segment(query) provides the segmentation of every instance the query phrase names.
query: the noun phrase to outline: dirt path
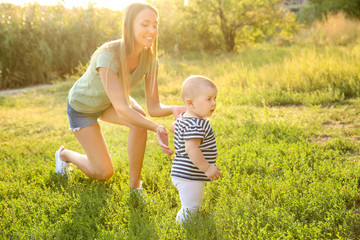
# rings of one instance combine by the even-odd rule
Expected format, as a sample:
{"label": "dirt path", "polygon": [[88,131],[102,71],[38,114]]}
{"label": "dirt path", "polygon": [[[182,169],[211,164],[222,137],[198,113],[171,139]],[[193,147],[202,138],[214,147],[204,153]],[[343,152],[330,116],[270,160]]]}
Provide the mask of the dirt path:
{"label": "dirt path", "polygon": [[1,90],[0,91],[0,96],[9,95],[15,95],[26,92],[26,91],[30,90],[39,89],[49,88],[53,85],[49,84],[44,84],[40,85],[30,86],[28,87],[15,89]]}

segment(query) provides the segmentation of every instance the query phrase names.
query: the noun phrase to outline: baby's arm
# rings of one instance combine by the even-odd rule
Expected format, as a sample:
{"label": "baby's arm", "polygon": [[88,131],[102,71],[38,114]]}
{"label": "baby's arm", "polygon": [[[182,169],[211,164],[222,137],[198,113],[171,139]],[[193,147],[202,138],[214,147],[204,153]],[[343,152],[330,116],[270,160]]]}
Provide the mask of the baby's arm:
{"label": "baby's arm", "polygon": [[204,157],[199,147],[202,139],[198,139],[194,138],[194,139],[187,140],[185,143],[185,150],[187,153],[190,159],[200,170],[204,172],[207,177],[211,180],[216,180],[222,177],[219,167],[212,165],[209,164]]}

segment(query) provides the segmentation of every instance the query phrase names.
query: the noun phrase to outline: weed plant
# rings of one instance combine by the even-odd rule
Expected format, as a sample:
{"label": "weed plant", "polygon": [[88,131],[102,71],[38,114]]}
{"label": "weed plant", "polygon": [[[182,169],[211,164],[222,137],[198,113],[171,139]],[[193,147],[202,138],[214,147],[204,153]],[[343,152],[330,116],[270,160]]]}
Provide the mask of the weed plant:
{"label": "weed plant", "polygon": [[[67,81],[54,83],[53,88],[29,91],[15,96],[0,96],[0,239],[356,239],[360,236],[359,193],[360,110],[359,89],[359,71],[354,67],[360,55],[358,50],[339,48],[303,48],[295,47],[274,49],[265,46],[250,50],[245,50],[236,55],[162,56],[159,77],[160,100],[165,104],[181,104],[180,91],[182,82],[189,74],[201,74],[212,78],[219,87],[217,111],[210,119],[217,138],[218,152],[218,164],[224,176],[221,180],[207,184],[201,211],[194,218],[192,224],[176,225],[175,217],[180,207],[180,201],[170,179],[171,157],[162,154],[156,143],[156,134],[149,133],[142,175],[143,185],[147,198],[146,203],[131,195],[128,186],[128,158],[126,152],[128,130],[124,127],[100,122],[114,164],[115,174],[109,181],[101,182],[89,179],[74,166],[70,180],[54,174],[54,154],[60,145],[82,153],[81,148],[68,128],[66,112],[66,100],[68,91],[76,79],[70,77]],[[132,95],[144,106],[144,99],[141,93],[144,86],[140,85],[132,91]],[[169,128],[174,118],[170,117],[155,119]],[[173,143],[173,135],[169,134],[171,147]],[[311,67],[309,61],[316,66]]]}
{"label": "weed plant", "polygon": [[360,30],[359,20],[355,18],[351,18],[347,17],[345,13],[341,11],[335,14],[330,12],[329,14],[323,16],[321,20],[317,20],[312,23],[310,27],[303,29],[300,34],[297,38],[297,43],[308,44],[313,44],[325,46],[330,45],[345,46],[359,44]]}

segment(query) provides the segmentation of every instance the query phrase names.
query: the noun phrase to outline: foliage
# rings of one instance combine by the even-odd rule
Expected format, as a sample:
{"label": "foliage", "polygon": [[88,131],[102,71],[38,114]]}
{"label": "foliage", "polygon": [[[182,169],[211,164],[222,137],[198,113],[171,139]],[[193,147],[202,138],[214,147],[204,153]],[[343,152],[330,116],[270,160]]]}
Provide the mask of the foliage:
{"label": "foliage", "polygon": [[285,41],[291,41],[291,36],[296,30],[297,25],[294,15],[282,8],[279,0],[260,0],[254,1],[244,0],[238,1],[230,0],[226,1],[218,0],[205,1],[197,0],[191,0],[187,11],[193,16],[187,19],[198,19],[208,25],[207,29],[218,29],[218,32],[221,32],[223,39],[223,45],[228,52],[235,51],[237,46],[246,45],[256,42],[262,42],[276,37],[280,37]]}
{"label": "foliage", "polygon": [[160,20],[159,27],[159,48],[166,52],[178,53],[181,51],[200,51],[204,49],[213,49],[217,46],[216,43],[218,37],[213,32],[210,34],[206,19],[194,18],[190,18],[191,16],[185,10],[189,7],[184,5],[184,0],[171,0],[171,3],[167,0],[158,0],[153,3],[159,11]]}
{"label": "foliage", "polygon": [[[161,69],[176,73],[180,79],[192,74],[202,73],[218,80],[220,84],[230,85],[229,92],[234,98],[228,96],[229,104],[253,104],[258,106],[305,105],[329,104],[343,101],[344,99],[357,98],[360,93],[360,70],[357,63],[360,59],[360,46],[352,46],[347,48],[334,46],[328,47],[305,45],[286,47],[275,47],[271,45],[263,45],[253,49],[245,48],[237,54],[224,54],[220,55],[196,54],[196,57],[184,57],[176,61],[163,57]],[[177,69],[186,66],[183,71],[178,73]],[[164,79],[172,79],[169,75]],[[171,81],[167,86],[171,89]],[[166,88],[162,90],[167,92]]]}
{"label": "foliage", "polygon": [[221,33],[214,27],[208,24],[208,18],[197,16],[190,14],[192,8],[188,5],[184,6],[184,0],[157,0],[152,3],[157,7],[160,16],[159,33],[159,47],[166,52],[179,54],[180,52],[187,51],[199,52],[206,51],[213,51],[216,49],[220,49],[222,44]]}
{"label": "foliage", "polygon": [[[109,181],[101,182],[89,179],[74,166],[70,180],[54,174],[54,153],[61,144],[72,150],[82,152],[80,146],[68,128],[66,109],[67,94],[76,78],[54,84],[51,88],[30,91],[14,96],[0,96],[0,230],[0,239],[357,239],[360,234],[359,196],[360,146],[359,138],[360,100],[355,97],[345,100],[340,99],[334,103],[333,99],[305,106],[276,106],[269,104],[258,104],[250,99],[258,99],[258,93],[254,92],[261,83],[245,85],[247,79],[257,75],[271,77],[275,88],[277,78],[284,79],[295,74],[291,69],[298,66],[302,74],[310,64],[305,61],[310,60],[316,66],[307,72],[314,74],[312,81],[317,86],[325,84],[322,74],[316,75],[317,67],[329,65],[328,69],[339,66],[332,74],[336,74],[349,71],[350,60],[344,64],[337,63],[351,57],[355,66],[357,57],[348,53],[354,49],[339,48],[279,47],[266,46],[241,51],[237,54],[210,55],[204,54],[174,56],[162,55],[159,77],[160,101],[165,104],[181,104],[179,93],[183,79],[191,74],[203,74],[213,79],[219,89],[217,110],[210,119],[217,138],[218,152],[218,164],[224,176],[221,180],[207,184],[201,212],[194,219],[194,224],[186,224],[180,227],[175,223],[175,217],[180,205],[177,193],[170,180],[171,157],[163,155],[156,143],[156,135],[149,131],[148,142],[142,174],[143,186],[146,193],[146,204],[130,192],[128,186],[128,159],[126,153],[128,129],[121,126],[100,122],[114,164],[115,174]],[[296,91],[286,91],[273,97],[278,104],[285,95],[292,100],[298,97]],[[132,95],[144,106],[144,97],[140,85]],[[174,118],[170,117],[153,119],[169,128]],[[309,87],[302,90],[314,103],[318,99]],[[352,75],[344,74],[342,80],[346,83],[352,83]],[[267,68],[280,69],[285,66],[286,75],[282,75],[281,71],[267,71]],[[173,135],[169,134],[171,147],[173,143]],[[334,57],[334,64],[329,61]]]}
{"label": "foliage", "polygon": [[[0,3],[1,14],[0,19],[0,89],[11,88],[48,82],[58,77],[62,78],[72,73],[79,64],[86,65],[95,49],[105,42],[120,37],[121,21],[122,12],[99,8],[94,8],[90,2],[87,8],[79,8],[67,9],[60,3],[56,6],[41,6],[36,3],[21,7],[6,3]],[[275,7],[278,0],[267,1],[261,0],[255,1],[213,1],[205,5],[200,1],[190,1],[189,6],[184,6],[183,0],[174,0],[168,1],[158,0],[153,2],[160,14],[159,44],[160,52],[173,52],[178,53],[185,50],[198,51],[221,51],[225,49],[232,51],[243,45],[250,45],[255,42],[262,42],[276,37],[279,42],[291,42],[296,25],[294,16],[287,12]],[[217,11],[221,11],[220,16]],[[202,9],[199,13],[198,9]]]}
{"label": "foliage", "polygon": [[[299,26],[296,20],[295,15],[281,8],[278,0],[259,0],[253,1],[215,0],[205,1],[191,0],[186,7],[183,0],[155,0],[150,2],[157,7],[160,14],[159,35],[159,54],[175,53],[179,56],[190,51],[195,55],[210,52],[214,54],[221,54],[224,50],[241,53],[245,47],[252,47],[266,42],[279,46],[291,45],[295,42],[320,45],[354,45],[358,43],[359,30],[357,21],[347,19],[342,14],[335,15],[329,14],[321,21],[316,22],[302,33],[298,39],[294,37]],[[78,66],[86,66],[94,50],[103,43],[120,37],[121,21],[121,12],[95,8],[91,4],[86,8],[79,8],[67,9],[60,4],[56,6],[41,6],[35,3],[21,7],[1,2],[0,31],[0,89],[17,87],[49,82],[59,77],[64,79],[68,75],[76,73]],[[315,9],[315,4],[323,6],[331,6],[330,1],[312,1],[308,8]],[[348,9],[354,9],[356,1],[348,2],[341,0]],[[341,98],[341,91],[330,94]],[[284,93],[276,91],[279,96]]]}
{"label": "foliage", "polygon": [[312,23],[315,19],[320,20],[325,16],[329,14],[337,14],[338,12],[342,12],[346,13],[346,15],[350,17],[360,19],[360,0],[310,0],[310,4],[302,9],[299,16],[302,21],[308,22]]}
{"label": "foliage", "polygon": [[314,21],[310,26],[302,30],[299,35],[296,41],[303,44],[307,44],[326,45],[324,46],[333,45],[340,45],[345,46],[350,45],[354,45],[360,42],[360,20],[355,19],[351,19],[345,16],[344,12],[339,12],[336,14],[329,14],[321,20]]}
{"label": "foliage", "polygon": [[0,65],[1,71],[0,88],[11,88],[47,82],[57,77],[63,77],[67,74],[70,74],[80,62],[84,63],[88,61],[93,51],[103,42],[119,36],[121,13],[105,9],[99,9],[95,8],[90,4],[87,9],[77,8],[67,9],[60,4],[56,6],[41,6],[37,3],[31,4],[21,7],[6,3],[0,3],[1,20],[0,31]]}
{"label": "foliage", "polygon": [[360,18],[360,1],[358,0],[313,0],[309,1],[311,2],[314,8],[315,14],[319,17],[326,14],[330,12],[335,13],[342,11],[346,13],[350,16]]}

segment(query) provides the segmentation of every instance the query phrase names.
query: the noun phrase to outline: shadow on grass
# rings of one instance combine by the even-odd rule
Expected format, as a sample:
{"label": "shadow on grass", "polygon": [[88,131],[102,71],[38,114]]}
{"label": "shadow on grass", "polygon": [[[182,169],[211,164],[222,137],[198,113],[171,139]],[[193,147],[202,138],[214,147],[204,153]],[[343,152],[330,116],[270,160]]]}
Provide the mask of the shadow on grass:
{"label": "shadow on grass", "polygon": [[152,198],[147,195],[135,191],[131,191],[128,196],[127,201],[127,205],[129,208],[128,231],[128,239],[144,240],[147,239],[159,239],[159,237],[155,230],[158,223],[152,220],[153,218],[151,214],[151,210],[156,202]]}
{"label": "shadow on grass", "polygon": [[55,173],[51,173],[46,185],[57,195],[64,199],[56,211],[58,212],[60,221],[57,222],[53,233],[55,239],[153,239],[160,239],[155,231],[156,223],[152,221],[153,217],[151,213],[155,203],[151,198],[132,194],[128,188],[120,192],[112,187],[113,183],[111,180],[103,182],[81,177],[77,177],[70,179]]}
{"label": "shadow on grass", "polygon": [[63,188],[66,188],[69,184],[69,178],[66,177],[60,174],[56,173],[52,171],[50,172],[50,176],[46,183],[46,186],[50,187],[59,191]]}
{"label": "shadow on grass", "polygon": [[216,225],[212,215],[207,213],[208,212],[200,211],[192,216],[191,221],[184,222],[181,226],[180,228],[181,234],[183,237],[182,239],[204,239],[208,240],[213,239],[218,239],[216,231]]}
{"label": "shadow on grass", "polygon": [[47,184],[52,190],[54,195],[58,195],[62,200],[56,210],[59,214],[58,219],[60,219],[54,226],[53,234],[55,239],[92,239],[97,238],[102,231],[109,229],[107,224],[109,215],[111,215],[112,209],[108,206],[111,201],[113,192],[109,183],[107,182],[101,182],[90,179],[71,179],[52,172],[48,180]]}
{"label": "shadow on grass", "polygon": [[[159,231],[160,224],[154,220],[159,217],[157,214],[159,208],[158,203],[151,196],[135,193],[126,188],[121,189],[117,189],[118,186],[111,180],[103,182],[81,177],[75,175],[70,179],[55,173],[51,173],[46,185],[50,188],[54,195],[59,197],[59,204],[55,210],[58,215],[58,221],[54,223],[51,238],[54,239],[135,239],[137,240],[160,239],[161,231]],[[205,211],[201,211],[193,216],[192,221],[177,227],[181,238],[174,237],[173,239],[218,239],[216,229],[216,225],[212,215]],[[169,235],[168,239],[172,239]]]}

